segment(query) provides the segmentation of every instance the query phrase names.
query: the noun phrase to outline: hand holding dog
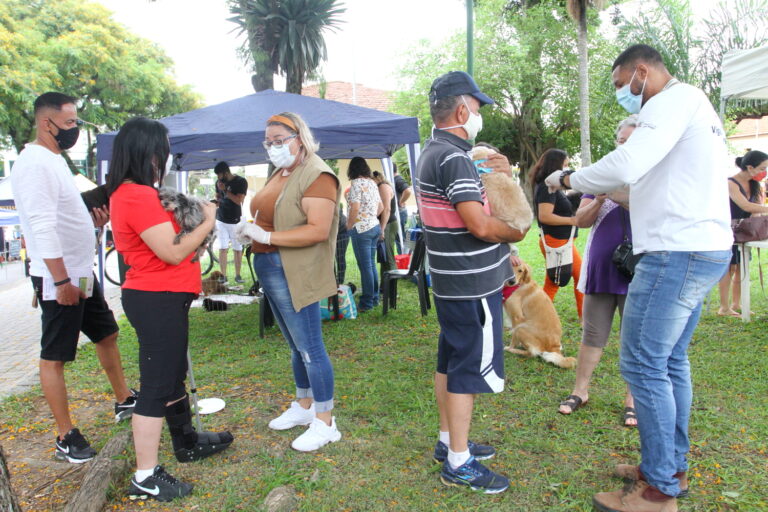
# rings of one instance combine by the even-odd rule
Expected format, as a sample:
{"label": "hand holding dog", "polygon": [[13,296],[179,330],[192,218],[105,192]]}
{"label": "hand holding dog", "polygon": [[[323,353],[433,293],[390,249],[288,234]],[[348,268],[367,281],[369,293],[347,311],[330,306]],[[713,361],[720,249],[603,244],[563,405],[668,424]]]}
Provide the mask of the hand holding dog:
{"label": "hand holding dog", "polygon": [[205,221],[215,221],[216,212],[217,208],[217,205],[211,202],[204,202],[203,206],[203,210],[205,217]]}
{"label": "hand holding dog", "polygon": [[494,172],[500,172],[511,176],[511,167],[509,163],[508,159],[505,155],[495,152],[488,155],[485,160],[480,166],[491,169]]}

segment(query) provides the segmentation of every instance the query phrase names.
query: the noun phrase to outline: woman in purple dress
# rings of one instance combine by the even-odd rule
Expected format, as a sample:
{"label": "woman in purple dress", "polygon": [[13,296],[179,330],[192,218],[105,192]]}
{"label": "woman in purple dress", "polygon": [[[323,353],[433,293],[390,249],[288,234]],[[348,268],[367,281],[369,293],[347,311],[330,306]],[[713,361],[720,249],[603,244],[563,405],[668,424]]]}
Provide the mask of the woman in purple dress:
{"label": "woman in purple dress", "polygon": [[[616,308],[621,316],[630,280],[620,273],[612,261],[612,255],[617,246],[626,239],[631,240],[631,231],[628,210],[619,203],[624,203],[625,193],[619,192],[613,194],[595,196],[584,194],[575,216],[579,228],[592,227],[586,243],[578,288],[584,294],[583,313],[583,334],[578,356],[575,384],[572,393],[560,403],[559,412],[567,416],[588,402],[588,389],[592,374],[599,362],[610,333]],[[633,115],[619,123],[616,134],[616,142],[619,146],[625,142],[637,125],[637,116]],[[623,420],[625,426],[636,426],[637,422],[632,395],[627,387]]]}

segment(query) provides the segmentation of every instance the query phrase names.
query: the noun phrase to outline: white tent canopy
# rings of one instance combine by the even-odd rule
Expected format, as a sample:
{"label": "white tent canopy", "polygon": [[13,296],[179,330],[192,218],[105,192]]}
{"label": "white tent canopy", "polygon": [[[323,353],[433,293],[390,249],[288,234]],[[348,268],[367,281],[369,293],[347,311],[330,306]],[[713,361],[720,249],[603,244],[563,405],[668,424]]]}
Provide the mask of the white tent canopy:
{"label": "white tent canopy", "polygon": [[723,117],[726,101],[733,99],[768,99],[768,45],[761,47],[743,50],[731,50],[724,55],[721,69],[722,73],[721,84],[721,117]]}

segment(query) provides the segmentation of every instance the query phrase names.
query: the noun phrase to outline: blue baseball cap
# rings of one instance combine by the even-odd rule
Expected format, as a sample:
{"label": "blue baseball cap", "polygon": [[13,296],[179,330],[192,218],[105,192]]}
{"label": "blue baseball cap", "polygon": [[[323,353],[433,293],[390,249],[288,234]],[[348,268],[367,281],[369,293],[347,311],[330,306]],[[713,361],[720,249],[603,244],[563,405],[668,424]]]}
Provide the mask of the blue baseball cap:
{"label": "blue baseball cap", "polygon": [[479,101],[481,106],[488,104],[495,104],[494,100],[482,93],[474,80],[468,73],[461,71],[451,71],[439,77],[433,81],[429,94],[429,102],[433,103],[438,100],[447,97],[467,94],[472,96]]}

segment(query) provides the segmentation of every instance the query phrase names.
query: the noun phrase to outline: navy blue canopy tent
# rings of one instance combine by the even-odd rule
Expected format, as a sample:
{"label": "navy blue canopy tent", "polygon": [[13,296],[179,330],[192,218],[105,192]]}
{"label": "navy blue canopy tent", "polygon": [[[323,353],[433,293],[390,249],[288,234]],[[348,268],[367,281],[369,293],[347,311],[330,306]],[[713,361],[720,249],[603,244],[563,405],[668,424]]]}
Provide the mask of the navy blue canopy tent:
{"label": "navy blue canopy tent", "polygon": [[[266,152],[262,146],[266,121],[272,115],[286,111],[297,113],[306,121],[320,145],[318,155],[325,159],[345,159],[357,156],[386,159],[403,145],[409,145],[409,159],[413,168],[417,157],[419,138],[417,119],[334,101],[270,90],[266,90],[227,102],[168,117],[160,120],[169,130],[174,170],[187,171],[212,168],[221,160],[233,165],[247,165],[267,162]],[[102,173],[106,172],[116,132],[97,135],[97,155]]]}
{"label": "navy blue canopy tent", "polygon": [[[419,152],[418,119],[334,101],[270,90],[266,90],[223,103],[160,119],[168,129],[173,159],[171,170],[183,172],[177,174],[177,188],[186,192],[187,181],[184,177],[186,171],[214,168],[219,161],[225,161],[232,165],[248,165],[268,162],[263,145],[266,121],[272,115],[287,111],[299,114],[307,123],[320,147],[317,154],[324,159],[347,159],[357,156],[369,159],[380,158],[387,177],[393,182],[391,155],[402,146],[407,145],[410,169],[414,169]],[[98,183],[103,183],[107,173],[116,132],[97,135],[97,159],[100,163]]]}

